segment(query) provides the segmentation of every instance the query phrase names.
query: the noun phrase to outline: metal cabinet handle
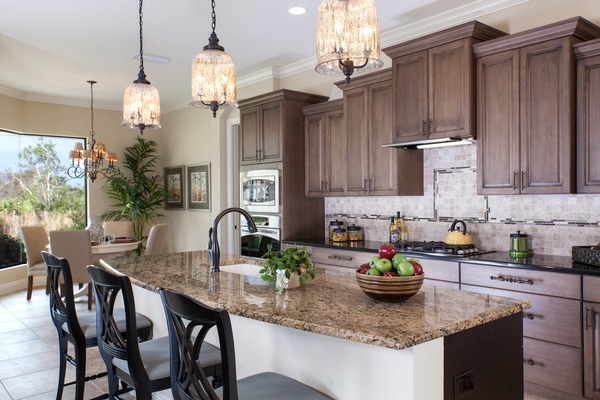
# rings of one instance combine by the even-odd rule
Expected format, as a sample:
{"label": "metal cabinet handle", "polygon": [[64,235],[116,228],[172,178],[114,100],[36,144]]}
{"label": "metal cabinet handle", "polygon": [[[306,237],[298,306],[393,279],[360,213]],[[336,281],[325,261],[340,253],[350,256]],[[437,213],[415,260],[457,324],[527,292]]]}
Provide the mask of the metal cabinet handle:
{"label": "metal cabinet handle", "polygon": [[429,136],[432,132],[431,127],[433,121],[431,120],[433,119],[429,119],[428,121],[427,132]]}
{"label": "metal cabinet handle", "polygon": [[523,314],[523,318],[526,319],[530,320],[534,320],[535,318],[533,314]]}
{"label": "metal cabinet handle", "polygon": [[591,326],[589,322],[590,318],[590,315],[592,311],[590,308],[586,307],[585,312],[585,328],[586,332],[589,328],[592,328],[592,324]]}
{"label": "metal cabinet handle", "polygon": [[534,360],[530,359],[526,360],[524,360],[523,363],[526,364],[531,365],[529,366],[534,366],[535,364]]}
{"label": "metal cabinet handle", "polygon": [[521,174],[521,190],[523,190],[525,189],[525,185],[526,171],[522,171]]}
{"label": "metal cabinet handle", "polygon": [[525,280],[517,278],[508,277],[496,276],[490,276],[491,281],[492,280],[498,280],[498,281],[511,283],[524,284],[533,285],[535,281],[529,280]]}
{"label": "metal cabinet handle", "polygon": [[517,181],[516,183],[517,177],[517,172],[515,171],[513,171],[513,190],[517,190]]}
{"label": "metal cabinet handle", "polygon": [[368,191],[367,192],[369,191],[368,180],[369,179],[364,179],[364,185],[363,183],[364,191]]}
{"label": "metal cabinet handle", "polygon": [[427,136],[428,132],[427,124],[427,120],[423,120],[422,123],[422,129],[423,133],[422,134],[423,136]]}
{"label": "metal cabinet handle", "polygon": [[328,258],[332,260],[343,261],[348,261],[348,262],[353,260],[353,257],[349,256],[331,255],[329,255]]}
{"label": "metal cabinet handle", "polygon": [[369,188],[369,192],[371,192],[373,190],[372,187],[372,179],[368,179],[369,183],[368,190]]}
{"label": "metal cabinet handle", "polygon": [[329,185],[327,179],[325,182],[325,192],[328,193],[329,193]]}

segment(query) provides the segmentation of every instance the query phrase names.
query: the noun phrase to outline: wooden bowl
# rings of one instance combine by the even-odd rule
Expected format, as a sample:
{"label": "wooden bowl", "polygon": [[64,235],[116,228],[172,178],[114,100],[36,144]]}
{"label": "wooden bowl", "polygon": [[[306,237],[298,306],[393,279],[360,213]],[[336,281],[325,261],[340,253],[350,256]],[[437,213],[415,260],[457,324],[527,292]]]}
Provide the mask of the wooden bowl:
{"label": "wooden bowl", "polygon": [[402,302],[408,299],[417,293],[420,289],[423,283],[424,275],[410,276],[404,276],[392,277],[367,275],[357,272],[355,273],[358,284],[365,294],[375,300],[385,302]]}

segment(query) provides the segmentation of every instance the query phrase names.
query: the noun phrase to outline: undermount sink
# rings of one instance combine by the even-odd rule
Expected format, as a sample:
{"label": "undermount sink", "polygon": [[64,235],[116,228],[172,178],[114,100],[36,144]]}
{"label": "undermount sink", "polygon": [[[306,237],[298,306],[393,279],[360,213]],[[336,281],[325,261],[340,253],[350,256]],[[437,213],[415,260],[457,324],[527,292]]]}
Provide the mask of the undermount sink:
{"label": "undermount sink", "polygon": [[220,267],[220,271],[225,272],[233,273],[250,276],[260,276],[259,272],[263,266],[252,264],[242,263],[238,264],[222,265]]}

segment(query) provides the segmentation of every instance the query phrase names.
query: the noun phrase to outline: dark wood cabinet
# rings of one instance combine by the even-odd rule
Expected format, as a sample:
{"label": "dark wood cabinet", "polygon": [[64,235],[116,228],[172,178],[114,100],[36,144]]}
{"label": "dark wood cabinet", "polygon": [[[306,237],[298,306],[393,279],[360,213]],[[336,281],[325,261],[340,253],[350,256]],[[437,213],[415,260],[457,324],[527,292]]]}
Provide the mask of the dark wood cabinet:
{"label": "dark wood cabinet", "polygon": [[577,193],[600,193],[600,164],[596,158],[600,151],[600,113],[596,110],[600,110],[600,39],[587,42],[583,42],[574,46],[575,53],[577,60],[577,132],[576,136],[577,146],[576,152],[577,156]]}
{"label": "dark wood cabinet", "polygon": [[575,188],[575,66],[572,46],[576,42],[600,36],[600,29],[581,18],[573,18],[568,20],[481,43],[473,46],[477,60],[478,142],[478,194],[549,194],[572,193]]}
{"label": "dark wood cabinet", "polygon": [[343,122],[343,99],[303,107],[305,118],[305,195],[311,197],[336,196],[345,195],[345,161],[344,152],[345,138]]}
{"label": "dark wood cabinet", "polygon": [[393,82],[392,115],[395,143],[403,143],[452,137],[476,137],[474,59],[472,49],[472,45],[481,41],[499,37],[506,34],[474,20],[468,23],[382,50],[393,59]]}
{"label": "dark wood cabinet", "polygon": [[583,330],[584,352],[584,387],[585,397],[591,399],[600,399],[600,277],[590,276],[583,276]]}
{"label": "dark wood cabinet", "polygon": [[380,147],[393,141],[392,112],[392,100],[393,94],[391,70],[385,70],[380,72],[356,78],[349,85],[344,82],[335,83],[345,92],[343,96],[345,141],[343,155],[345,171],[345,195],[423,195],[423,156],[420,150],[402,150]]}
{"label": "dark wood cabinet", "polygon": [[283,125],[283,116],[282,101],[275,101],[257,106],[245,108],[240,111],[240,121],[243,128],[240,132],[241,147],[240,152],[241,157],[240,164],[245,165],[266,162],[278,162],[282,160],[282,144],[281,140]]}

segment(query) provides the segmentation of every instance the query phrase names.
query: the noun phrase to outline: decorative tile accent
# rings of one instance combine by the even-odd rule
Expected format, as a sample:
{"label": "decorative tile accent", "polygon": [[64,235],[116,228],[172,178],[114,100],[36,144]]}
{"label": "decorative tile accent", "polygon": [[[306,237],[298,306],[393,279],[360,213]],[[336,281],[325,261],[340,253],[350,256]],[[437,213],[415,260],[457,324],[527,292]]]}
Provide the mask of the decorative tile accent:
{"label": "decorative tile accent", "polygon": [[424,196],[339,197],[325,199],[326,227],[331,219],[337,218],[364,227],[365,239],[384,242],[388,240],[389,218],[400,211],[405,215],[405,223],[408,228],[410,240],[444,240],[452,219],[464,219],[477,247],[507,251],[510,243],[510,235],[518,230],[529,235],[531,249],[540,254],[571,256],[571,246],[593,245],[600,242],[600,196],[579,194],[565,195],[551,195],[479,196],[476,190],[476,145],[424,150]]}

